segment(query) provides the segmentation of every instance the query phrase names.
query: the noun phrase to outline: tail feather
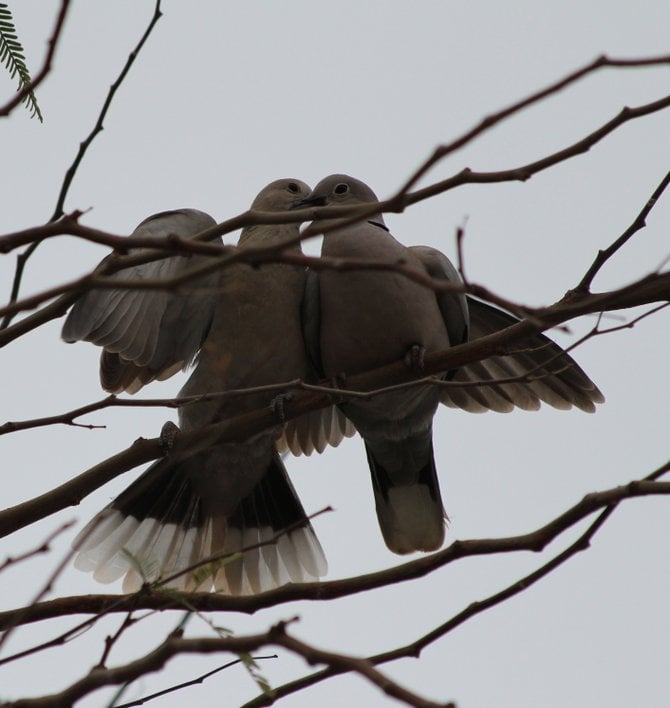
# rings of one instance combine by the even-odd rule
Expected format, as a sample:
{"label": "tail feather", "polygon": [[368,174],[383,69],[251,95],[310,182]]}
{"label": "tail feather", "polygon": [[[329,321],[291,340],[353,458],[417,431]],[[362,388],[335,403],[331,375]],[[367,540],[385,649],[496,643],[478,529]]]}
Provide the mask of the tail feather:
{"label": "tail feather", "polygon": [[431,442],[429,460],[417,470],[400,469],[392,472],[381,464],[366,440],[366,449],[371,475],[378,521],[387,547],[395,553],[405,554],[417,551],[432,551],[440,547],[444,541],[446,516],[442,503]]}
{"label": "tail feather", "polygon": [[[327,567],[323,551],[279,457],[275,455],[267,472],[251,493],[240,504],[228,520],[229,543],[225,549],[231,551],[251,545],[258,546],[245,552],[242,557],[225,563],[215,578],[215,588],[223,587],[224,580],[232,594],[258,592],[291,582],[303,582],[319,578],[326,573]],[[281,534],[275,543],[258,544],[273,538],[276,534]],[[234,544],[230,544],[230,538],[235,538]],[[234,534],[238,529],[242,535]],[[291,529],[285,533],[281,533],[285,529]]]}
{"label": "tail feather", "polygon": [[[184,590],[211,590],[235,594],[258,593],[286,583],[317,579],[326,573],[326,562],[322,549],[278,455],[274,453],[265,473],[250,493],[229,511],[231,500],[203,499],[192,479],[192,469],[187,475],[182,463],[164,459],[153,465],[83,529],[72,544],[76,550],[75,567],[93,574],[97,581],[110,583],[124,576],[123,592],[136,591],[145,583],[170,577],[167,586]],[[211,563],[195,570],[191,566],[209,558]],[[171,576],[190,568],[176,578]]]}

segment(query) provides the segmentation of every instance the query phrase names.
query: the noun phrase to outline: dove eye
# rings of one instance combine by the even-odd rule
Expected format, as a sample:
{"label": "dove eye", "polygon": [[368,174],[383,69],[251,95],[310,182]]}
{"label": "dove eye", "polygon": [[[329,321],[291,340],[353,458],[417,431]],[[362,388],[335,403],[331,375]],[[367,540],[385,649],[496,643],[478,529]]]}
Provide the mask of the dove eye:
{"label": "dove eye", "polygon": [[338,195],[342,195],[348,192],[349,188],[348,184],[344,183],[340,183],[336,185],[334,189],[334,193]]}
{"label": "dove eye", "polygon": [[293,193],[299,193],[299,189],[298,185],[294,182],[290,182],[287,186],[288,190]]}

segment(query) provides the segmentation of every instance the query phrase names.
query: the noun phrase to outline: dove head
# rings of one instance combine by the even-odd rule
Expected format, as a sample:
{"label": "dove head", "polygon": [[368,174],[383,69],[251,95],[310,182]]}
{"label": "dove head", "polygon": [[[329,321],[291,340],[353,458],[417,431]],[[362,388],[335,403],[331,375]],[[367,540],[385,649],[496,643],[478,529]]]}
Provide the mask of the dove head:
{"label": "dove head", "polygon": [[316,186],[309,197],[315,205],[319,200],[322,205],[337,205],[379,202],[377,196],[364,182],[343,174],[334,174],[323,179]]}
{"label": "dove head", "polygon": [[[320,181],[308,197],[299,202],[297,206],[350,206],[368,203],[377,203],[379,200],[371,188],[361,181],[343,174],[333,174]],[[384,224],[382,214],[375,214],[366,218],[379,223]]]}
{"label": "dove head", "polygon": [[291,209],[296,203],[309,195],[310,189],[308,185],[299,180],[287,178],[274,181],[261,190],[254,200],[251,206],[252,209],[262,211],[283,211]]}
{"label": "dove head", "polygon": [[[290,210],[310,193],[310,186],[299,180],[288,178],[274,181],[261,190],[252,203],[251,210],[274,212]],[[240,236],[239,245],[276,245],[285,240],[294,241],[298,233],[299,222],[271,225],[253,225],[244,228]],[[293,243],[288,247],[293,250],[300,251],[300,243]]]}
{"label": "dove head", "polygon": [[161,212],[150,216],[143,220],[132,233],[146,236],[164,237],[170,233],[178,234],[182,237],[191,237],[216,225],[216,221],[209,215],[199,210],[186,208]]}

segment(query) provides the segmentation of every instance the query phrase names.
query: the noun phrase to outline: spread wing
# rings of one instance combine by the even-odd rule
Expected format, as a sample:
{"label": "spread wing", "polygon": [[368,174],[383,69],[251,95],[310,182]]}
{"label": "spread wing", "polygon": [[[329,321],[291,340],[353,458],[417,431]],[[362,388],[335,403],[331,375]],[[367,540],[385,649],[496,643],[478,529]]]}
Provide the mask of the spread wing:
{"label": "spread wing", "polygon": [[[504,356],[495,356],[461,367],[449,379],[456,384],[472,382],[472,386],[444,386],[440,401],[448,406],[472,412],[496,411],[509,412],[516,407],[527,410],[538,410],[542,401],[558,409],[568,409],[574,406],[586,412],[594,412],[595,404],[605,401],[602,393],[568,353],[543,334],[536,334],[515,345],[513,351]],[[461,341],[473,340],[497,332],[518,322],[517,318],[497,308],[467,296],[465,301],[468,336]],[[446,257],[437,250],[426,247],[412,247],[432,277],[452,282],[461,282],[456,270]],[[451,337],[450,323],[459,322],[457,302],[463,307],[463,300],[458,301],[453,293],[436,293]],[[505,383],[499,383],[503,380],[516,379]]]}
{"label": "spread wing", "polygon": [[[189,365],[196,355],[211,323],[216,302],[216,287],[219,275],[215,272],[188,280],[176,290],[158,289],[97,289],[88,291],[75,303],[63,326],[62,337],[67,342],[86,340],[103,347],[100,365],[101,384],[105,390],[114,393],[125,391],[134,393],[151,380],[163,380]],[[190,208],[154,214],[138,226],[133,235],[164,237],[170,235],[190,237],[214,225],[215,221],[205,213]],[[119,271],[113,278],[124,281],[173,278],[206,262],[207,256],[174,256]]]}

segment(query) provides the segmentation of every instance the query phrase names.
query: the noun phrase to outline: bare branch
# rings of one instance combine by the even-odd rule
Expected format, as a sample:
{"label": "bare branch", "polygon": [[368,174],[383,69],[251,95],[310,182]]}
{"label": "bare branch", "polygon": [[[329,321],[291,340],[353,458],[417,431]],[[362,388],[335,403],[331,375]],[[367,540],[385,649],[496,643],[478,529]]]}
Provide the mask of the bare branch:
{"label": "bare branch", "polygon": [[[396,272],[437,292],[468,292],[516,313],[533,313],[533,308],[510,301],[482,286],[472,283],[462,285],[433,278],[400,262],[392,263],[306,256],[298,252],[282,251],[286,244],[262,248],[224,247],[213,244],[195,244],[196,251],[204,248],[208,253],[218,251],[224,253],[201,266],[192,268],[173,278],[153,279],[118,280],[107,276],[121,269],[174,254],[158,253],[141,253],[106,260],[91,273],[68,283],[48,289],[17,302],[13,302],[0,309],[0,315],[9,316],[26,309],[32,309],[46,300],[62,295],[58,300],[45,308],[44,314],[38,313],[0,332],[0,347],[49,320],[64,314],[80,293],[91,288],[138,289],[174,289],[194,278],[239,262],[257,265],[265,263],[282,263],[309,267],[315,270],[325,270],[350,271],[355,270]],[[181,240],[180,246],[185,249],[192,249],[194,245],[187,240]],[[575,289],[571,295],[582,295],[581,290]],[[296,213],[286,212],[292,219]],[[208,234],[218,226],[202,234]]]}
{"label": "bare branch", "polygon": [[40,545],[29,551],[23,553],[17,556],[8,556],[0,565],[0,573],[8,567],[26,560],[35,556],[50,552],[51,548],[51,544],[54,539],[73,525],[74,521],[69,521],[63,524],[50,534],[47,537]]}
{"label": "bare branch", "polygon": [[[508,354],[511,346],[539,332],[578,316],[616,309],[621,309],[670,299],[670,273],[647,276],[618,290],[602,293],[572,294],[551,307],[534,310],[532,319],[525,319],[503,330],[441,352],[426,355],[421,376],[406,367],[404,361],[398,361],[369,372],[347,378],[347,388],[353,391],[359,390],[367,392],[446,371],[492,356]],[[139,439],[132,446],[44,495],[0,512],[0,537],[70,505],[77,504],[89,493],[119,474],[163,455],[159,439]],[[276,424],[276,418],[272,410],[262,409],[181,435],[173,454],[184,454],[201,449],[214,441],[231,442],[239,441]],[[338,389],[333,389],[331,394],[307,391],[287,402],[284,408],[284,418],[289,420],[305,413],[339,402],[344,398]],[[474,292],[487,299],[478,287]]]}
{"label": "bare branch", "polygon": [[11,624],[18,624],[16,615],[20,614],[20,623],[24,624],[75,613],[88,614],[127,612],[130,608],[159,610],[191,608],[203,612],[222,611],[252,614],[261,609],[299,600],[332,600],[425,576],[440,568],[465,557],[522,552],[540,552],[567,530],[593,513],[625,500],[645,496],[670,494],[670,482],[655,481],[670,470],[670,460],[646,477],[624,485],[588,494],[580,501],[543,526],[527,534],[493,539],[477,539],[458,541],[439,551],[385,570],[345,579],[314,583],[289,584],[257,595],[243,596],[228,596],[212,593],[153,592],[148,587],[132,595],[93,595],[66,597],[0,613],[0,629]]}
{"label": "bare branch", "polygon": [[[407,657],[418,657],[424,648],[476,615],[527,589],[561,565],[571,557],[588,548],[591,540],[616,508],[617,502],[607,506],[581,536],[566,549],[531,573],[508,586],[504,589],[470,605],[430,632],[411,643],[366,658],[371,664],[377,665]],[[274,688],[272,698],[277,699],[296,692],[339,674],[342,673],[332,666]],[[243,705],[242,708],[258,708],[272,703],[263,694]],[[668,471],[670,464],[666,464],[646,477],[646,481],[653,481]]]}
{"label": "bare branch", "polygon": [[116,632],[112,635],[108,635],[105,639],[104,645],[105,644],[103,653],[96,667],[99,668],[104,668],[110,653],[112,649],[124,632],[138,620],[133,618],[131,609],[126,615]]}
{"label": "bare branch", "polygon": [[56,488],[44,494],[0,512],[0,537],[7,535],[38,520],[70,506],[76,505],[91,492],[123,472],[156,458],[162,455],[159,438],[148,440],[140,438],[126,450],[106,460]]}
{"label": "bare branch", "polygon": [[[142,705],[154,699],[194,685],[202,684],[210,677],[226,669],[236,665],[242,663],[242,659],[236,659],[227,663],[190,680],[154,693],[124,704],[115,704],[113,708],[131,708]],[[277,654],[271,655],[257,656],[250,657],[255,661],[279,658]]]}
{"label": "bare branch", "polygon": [[[474,172],[467,167],[452,177],[414,192],[406,191],[435,160],[435,155],[428,159],[415,175],[392,197],[375,205],[365,207],[352,216],[328,227],[313,225],[304,230],[298,241],[330,229],[360,220],[373,212],[384,211],[402,212],[406,207],[464,184],[526,180],[538,172],[587,151],[610,133],[628,121],[662,110],[670,106],[670,95],[653,102],[632,108],[625,107],[613,118],[576,143],[541,159],[520,167],[492,172]],[[103,287],[105,282],[92,283],[82,279],[64,286],[56,287],[16,305],[17,287],[10,298],[10,304],[0,311],[5,316],[4,325],[5,329],[16,312],[34,307],[58,294],[67,292],[66,299],[51,304],[30,318],[26,318],[0,338],[0,346],[53,318],[62,315],[74,299],[69,291],[74,288]],[[601,66],[631,67],[656,65],[670,62],[667,56],[634,60],[613,60],[601,58],[546,89],[485,120],[467,134],[471,140],[485,129],[498,114],[506,117]],[[283,219],[292,221],[339,216],[342,212],[333,211],[333,207],[321,207],[285,214],[279,222],[276,215],[271,223],[284,223]],[[115,265],[114,270],[166,256],[163,254],[135,254]],[[297,259],[278,257],[275,248],[259,250],[257,262],[275,261],[298,263]],[[462,144],[465,136],[440,149],[446,154]],[[503,304],[484,288],[480,288],[490,300],[515,311],[512,303]],[[211,269],[220,267],[221,263],[212,263]],[[202,271],[184,275],[186,279]],[[213,227],[212,232],[219,234],[218,227]],[[321,267],[338,267],[333,264]],[[244,214],[235,218],[241,220]]]}
{"label": "bare branch", "polygon": [[289,636],[286,632],[287,622],[281,622],[269,629],[267,633],[238,637],[197,638],[185,639],[177,633],[169,637],[157,648],[139,659],[117,667],[108,669],[96,668],[61,692],[42,697],[22,699],[8,704],[16,708],[45,708],[49,706],[58,707],[68,705],[104,686],[120,684],[162,669],[171,658],[180,654],[201,654],[222,652],[249,653],[267,645],[281,646],[304,658],[309,663],[324,663],[337,666],[349,672],[358,673],[387,694],[397,698],[412,706],[423,708],[449,707],[454,704],[437,703],[426,700],[386,677],[364,660],[349,656],[321,650]]}
{"label": "bare branch", "polygon": [[601,55],[591,62],[555,82],[523,99],[505,108],[482,119],[479,124],[467,131],[460,137],[445,145],[437,147],[433,154],[407,181],[400,190],[398,194],[405,194],[439,161],[472,141],[477,137],[510,116],[558,92],[572,84],[604,67],[633,68],[655,66],[665,64],[670,64],[670,55],[636,59],[618,59]]}
{"label": "bare branch", "polygon": [[[37,592],[30,605],[36,605],[53,589],[53,585],[69,563],[72,558],[73,552],[72,550],[65,554],[61,561],[57,565],[53,571],[48,577],[42,588]],[[0,649],[5,644],[16,625],[9,624],[0,638]],[[20,612],[16,617],[17,623],[22,624]],[[68,525],[70,526],[75,522],[71,521]]]}
{"label": "bare branch", "polygon": [[[135,48],[129,56],[124,67],[116,80],[111,86],[95,125],[91,132],[80,145],[77,155],[65,174],[64,178],[54,211],[49,221],[53,222],[60,218],[63,214],[64,203],[74,176],[90,145],[99,132],[103,131],[103,123],[115,95],[129,71],[137,56],[161,15],[160,6],[161,0],[156,0],[154,14],[146,30]],[[34,242],[25,252],[18,256],[15,274],[10,296],[10,303],[17,300],[25,267],[28,260],[37,248],[38,243]],[[4,316],[0,329],[6,329],[10,324],[13,314],[10,312]],[[67,7],[68,2],[63,2],[62,15]]]}
{"label": "bare branch", "polygon": [[418,708],[436,708],[440,706],[444,708],[456,708],[453,702],[439,703],[422,698],[379,672],[367,659],[354,657],[332,652],[317,649],[295,638],[284,634],[280,644],[300,655],[310,664],[321,663],[325,664],[336,673],[356,673],[367,679],[388,695],[411,706]]}
{"label": "bare branch", "polygon": [[[433,374],[417,379],[368,390],[356,390],[339,387],[333,390],[332,385],[309,384],[300,379],[260,386],[226,390],[197,395],[168,398],[145,399],[141,398],[119,398],[114,394],[64,413],[21,421],[8,421],[0,426],[0,435],[59,424],[89,429],[103,429],[105,425],[86,424],[74,422],[81,416],[109,408],[118,407],[133,408],[162,407],[172,409],[212,400],[224,400],[228,398],[271,392],[304,391],[325,394],[332,402],[334,394],[339,399],[370,400],[383,394],[428,385],[446,388],[473,388],[514,383],[527,383],[566,371],[566,366],[550,370],[546,368],[563,353],[560,352],[523,374],[487,379],[470,379],[466,381],[445,380]],[[564,349],[564,353],[570,353],[587,341],[595,337],[633,328],[640,322],[669,307],[670,302],[665,302],[652,308],[628,321],[605,328],[600,327],[601,317],[591,330]],[[512,354],[532,350],[525,347],[506,347],[506,354]]]}
{"label": "bare branch", "polygon": [[[75,639],[87,631],[109,612],[105,611],[92,616],[53,638],[5,657],[0,658],[0,665],[10,663],[47,649],[63,645]],[[131,605],[125,607],[125,611],[130,612],[134,611],[135,607]],[[114,612],[113,608],[117,605],[112,605],[110,609]]]}
{"label": "bare branch", "polygon": [[[591,540],[616,508],[616,504],[612,504],[604,509],[583,534],[570,546],[533,572],[516,581],[502,590],[482,600],[474,602],[445,622],[413,642],[382,653],[367,657],[366,661],[371,665],[375,666],[403,658],[418,658],[422,650],[465,622],[475,616],[526,590],[578,553],[588,549]],[[342,669],[334,664],[330,664],[327,668],[274,688],[272,700],[262,694],[245,704],[240,708],[256,708],[272,704],[277,699],[297,692],[322,681],[343,673]]]}
{"label": "bare branch", "polygon": [[608,248],[599,251],[595,259],[574,291],[581,292],[589,292],[593,279],[608,259],[612,257],[619,249],[623,247],[634,234],[646,226],[646,219],[660,198],[670,182],[670,170],[654,191],[632,223]]}
{"label": "bare branch", "polygon": [[514,181],[526,181],[536,174],[553,166],[586,152],[612,132],[629,121],[663,110],[670,107],[670,95],[655,101],[635,107],[624,107],[618,114],[583,138],[569,146],[537,160],[519,167],[491,172],[477,172],[466,167],[454,176],[413,192],[405,193],[401,190],[396,196],[382,203],[385,210],[402,212],[407,206],[465,184],[478,184]]}

